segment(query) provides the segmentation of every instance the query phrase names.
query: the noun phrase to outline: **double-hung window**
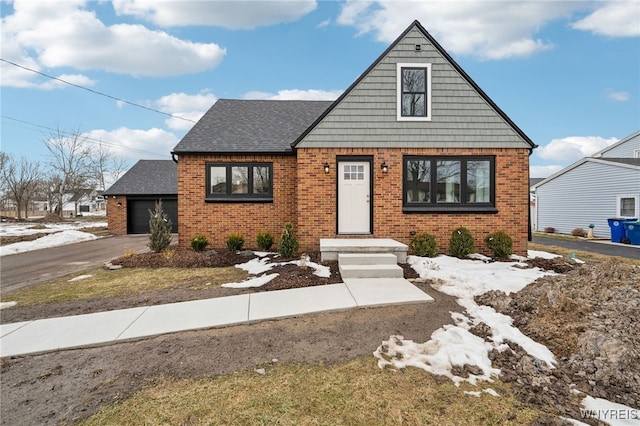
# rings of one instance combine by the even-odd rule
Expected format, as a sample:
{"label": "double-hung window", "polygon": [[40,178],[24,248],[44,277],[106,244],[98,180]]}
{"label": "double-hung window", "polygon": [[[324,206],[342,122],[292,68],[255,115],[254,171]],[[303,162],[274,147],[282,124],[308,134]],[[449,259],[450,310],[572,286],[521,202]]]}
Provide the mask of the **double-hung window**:
{"label": "double-hung window", "polygon": [[640,197],[637,195],[618,195],[617,198],[617,216],[621,218],[639,218],[639,208],[640,206],[639,201]]}
{"label": "double-hung window", "polygon": [[467,211],[493,213],[498,212],[495,208],[495,158],[491,156],[469,157],[449,157],[405,156],[403,163],[403,208],[406,213],[433,212],[463,212]]}
{"label": "double-hung window", "polygon": [[272,163],[206,163],[206,181],[207,188],[206,197],[207,201],[211,201],[268,202],[273,200],[273,170]]}
{"label": "double-hung window", "polygon": [[397,63],[397,119],[400,121],[427,121],[431,120],[431,64],[425,63]]}

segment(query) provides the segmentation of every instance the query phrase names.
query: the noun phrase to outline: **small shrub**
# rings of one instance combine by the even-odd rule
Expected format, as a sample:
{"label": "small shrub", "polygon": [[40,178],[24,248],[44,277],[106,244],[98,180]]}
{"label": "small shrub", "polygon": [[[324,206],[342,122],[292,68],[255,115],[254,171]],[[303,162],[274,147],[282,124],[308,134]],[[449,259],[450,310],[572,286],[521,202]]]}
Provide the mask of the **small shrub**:
{"label": "small shrub", "polygon": [[464,258],[470,254],[475,252],[475,247],[474,240],[472,235],[468,229],[464,227],[459,227],[453,231],[451,237],[449,246],[449,250],[452,256],[460,258]]}
{"label": "small shrub", "polygon": [[506,233],[502,231],[499,231],[494,233],[487,235],[484,240],[486,246],[490,249],[492,253],[495,258],[506,258],[513,254],[513,242],[511,237]]}
{"label": "small shrub", "polygon": [[422,233],[414,236],[411,241],[411,247],[413,254],[417,256],[428,257],[434,257],[438,255],[437,245],[435,236],[431,235],[427,233]]}
{"label": "small shrub", "polygon": [[294,233],[293,227],[291,223],[287,223],[283,232],[280,240],[278,246],[278,253],[285,258],[290,258],[294,256],[297,252],[298,248],[298,242],[296,237]]}
{"label": "small shrub", "polygon": [[123,257],[127,258],[131,258],[137,255],[137,254],[136,250],[132,249],[128,249],[124,251]]}
{"label": "small shrub", "polygon": [[274,238],[272,234],[268,232],[260,232],[257,236],[256,241],[258,246],[261,250],[268,251],[272,246],[274,242]]}
{"label": "small shrub", "polygon": [[209,241],[205,234],[197,234],[192,237],[192,238],[190,243],[193,250],[199,252],[204,251],[207,246],[209,245]]}
{"label": "small shrub", "polygon": [[587,236],[587,232],[582,228],[576,228],[572,230],[571,235],[578,237],[585,237]]}
{"label": "small shrub", "polygon": [[244,245],[245,240],[243,235],[241,234],[231,234],[227,237],[226,241],[226,245],[228,250],[231,251],[236,251],[241,250]]}
{"label": "small shrub", "polygon": [[165,259],[170,259],[174,257],[176,253],[176,250],[172,249],[167,249],[162,252],[162,257]]}
{"label": "small shrub", "polygon": [[171,232],[172,223],[163,209],[161,199],[155,203],[155,211],[148,210],[150,215],[149,226],[150,230],[149,235],[149,240],[148,247],[154,252],[160,252],[165,249],[170,245],[172,239]]}
{"label": "small shrub", "polygon": [[552,234],[555,233],[555,228],[551,227],[545,227],[544,230],[545,234],[546,233]]}

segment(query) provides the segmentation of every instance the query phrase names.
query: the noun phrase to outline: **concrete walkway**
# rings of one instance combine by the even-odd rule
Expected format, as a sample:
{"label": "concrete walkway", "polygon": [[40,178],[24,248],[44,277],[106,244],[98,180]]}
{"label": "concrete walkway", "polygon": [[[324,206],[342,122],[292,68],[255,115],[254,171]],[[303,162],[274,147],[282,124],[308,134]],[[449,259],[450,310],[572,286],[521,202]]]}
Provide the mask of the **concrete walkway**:
{"label": "concrete walkway", "polygon": [[95,346],[127,341],[168,333],[251,323],[263,320],[291,317],[313,313],[346,310],[351,308],[381,306],[397,304],[433,302],[431,297],[403,278],[391,279],[346,279],[345,283],[257,293],[103,312],[83,315],[38,320],[0,325],[0,356],[4,357],[49,352],[64,349]]}

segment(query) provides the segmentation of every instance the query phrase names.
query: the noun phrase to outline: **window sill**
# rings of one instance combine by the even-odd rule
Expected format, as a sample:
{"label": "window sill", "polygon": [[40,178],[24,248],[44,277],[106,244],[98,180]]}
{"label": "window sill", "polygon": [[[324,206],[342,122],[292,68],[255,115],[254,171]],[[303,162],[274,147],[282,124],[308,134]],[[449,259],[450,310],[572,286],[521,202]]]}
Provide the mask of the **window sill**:
{"label": "window sill", "polygon": [[443,214],[449,213],[472,214],[494,214],[498,213],[498,209],[492,206],[448,206],[444,205],[442,206],[403,206],[403,213],[412,214],[428,213]]}
{"label": "window sill", "polygon": [[223,197],[219,198],[205,198],[205,203],[273,203],[273,198],[271,197],[266,198],[258,197]]}

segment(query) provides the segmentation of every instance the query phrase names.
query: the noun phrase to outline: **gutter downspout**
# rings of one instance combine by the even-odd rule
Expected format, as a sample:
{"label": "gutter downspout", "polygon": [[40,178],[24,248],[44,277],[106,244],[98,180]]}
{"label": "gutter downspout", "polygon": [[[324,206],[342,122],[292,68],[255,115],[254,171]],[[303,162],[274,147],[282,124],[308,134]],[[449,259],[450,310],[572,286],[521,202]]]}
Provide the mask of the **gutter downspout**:
{"label": "gutter downspout", "polygon": [[178,157],[177,159],[175,152],[172,151],[171,154],[172,159],[177,165],[178,161]]}

